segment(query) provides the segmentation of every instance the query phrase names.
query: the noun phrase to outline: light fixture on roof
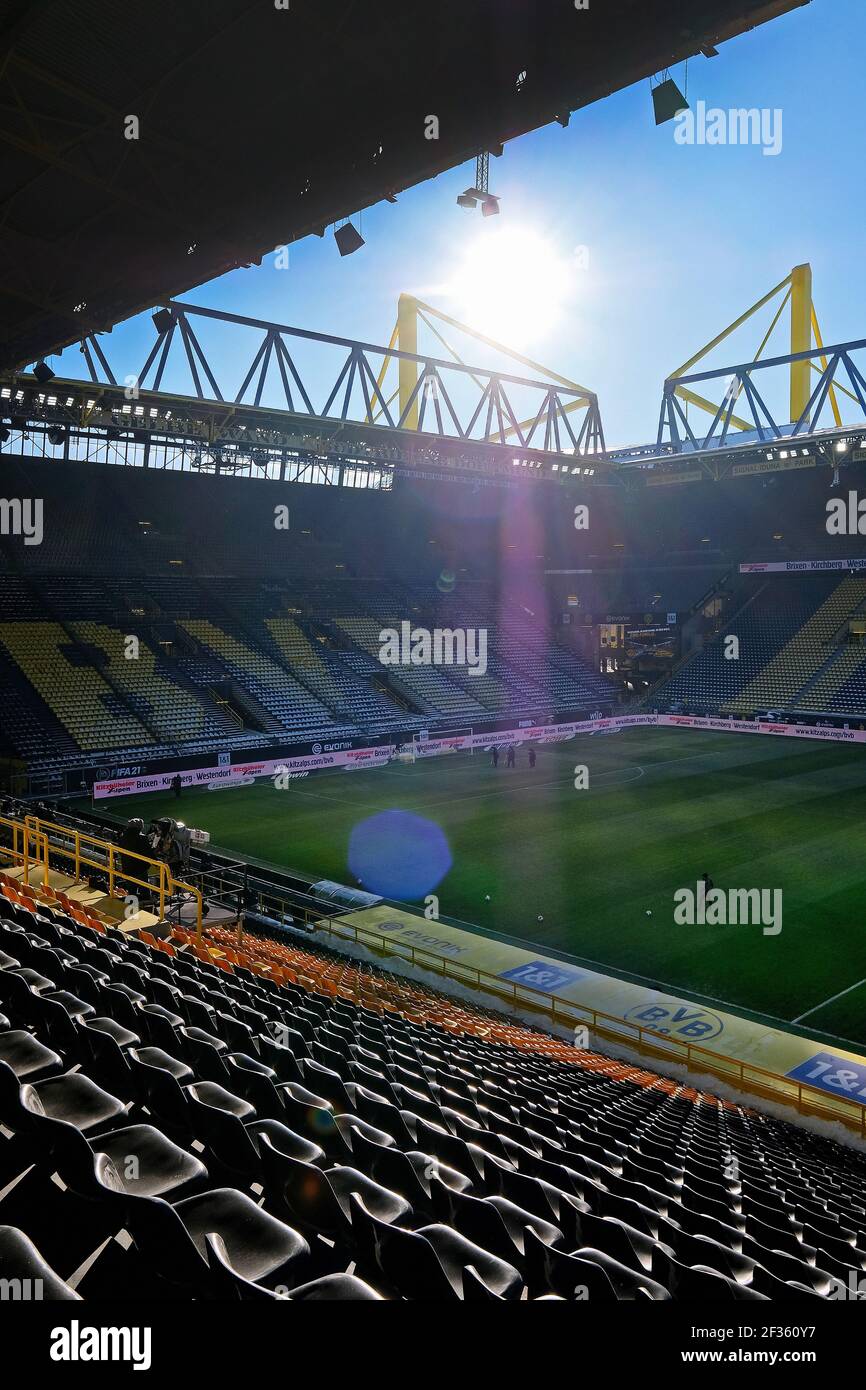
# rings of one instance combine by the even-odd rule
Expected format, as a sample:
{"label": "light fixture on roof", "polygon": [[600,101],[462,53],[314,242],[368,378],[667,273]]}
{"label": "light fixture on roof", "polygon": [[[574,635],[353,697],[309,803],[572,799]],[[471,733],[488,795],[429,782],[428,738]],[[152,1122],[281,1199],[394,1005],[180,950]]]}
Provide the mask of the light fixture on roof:
{"label": "light fixture on roof", "polygon": [[[467,189],[456,198],[457,204],[465,210],[470,211],[480,205],[483,217],[497,215],[500,210],[500,197],[489,192],[489,151],[479,151],[476,160],[476,176],[475,185]],[[501,153],[501,147],[497,147],[497,152]]]}
{"label": "light fixture on roof", "polygon": [[674,119],[680,111],[689,109],[689,104],[677,85],[666,71],[661,80],[656,86],[652,87],[652,98],[656,126]]}
{"label": "light fixture on roof", "polygon": [[335,230],[334,236],[339,252],[342,257],[352,254],[358,250],[364,245],[365,241],[353,224],[349,221]]}

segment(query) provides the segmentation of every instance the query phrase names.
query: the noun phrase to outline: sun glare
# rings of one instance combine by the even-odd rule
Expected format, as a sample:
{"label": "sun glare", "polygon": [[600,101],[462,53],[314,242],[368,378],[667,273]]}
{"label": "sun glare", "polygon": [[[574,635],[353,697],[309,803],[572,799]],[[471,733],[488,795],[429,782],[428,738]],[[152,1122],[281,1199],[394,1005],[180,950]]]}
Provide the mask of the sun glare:
{"label": "sun glare", "polygon": [[465,249],[459,258],[448,288],[455,315],[472,328],[513,348],[524,349],[544,341],[558,324],[574,283],[573,268],[548,240],[533,231],[491,221]]}

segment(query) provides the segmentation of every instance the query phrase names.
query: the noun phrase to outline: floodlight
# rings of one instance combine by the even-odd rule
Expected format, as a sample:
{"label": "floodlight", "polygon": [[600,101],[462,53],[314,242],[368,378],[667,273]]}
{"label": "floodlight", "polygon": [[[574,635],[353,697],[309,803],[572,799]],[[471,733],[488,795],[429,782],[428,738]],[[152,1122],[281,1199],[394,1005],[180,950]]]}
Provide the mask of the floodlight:
{"label": "floodlight", "polygon": [[662,124],[675,118],[680,111],[689,109],[688,103],[673,79],[667,78],[652,89],[652,98],[656,125]]}
{"label": "floodlight", "polygon": [[348,222],[341,227],[335,230],[334,237],[341,256],[351,255],[362,247],[366,242],[351,222]]}

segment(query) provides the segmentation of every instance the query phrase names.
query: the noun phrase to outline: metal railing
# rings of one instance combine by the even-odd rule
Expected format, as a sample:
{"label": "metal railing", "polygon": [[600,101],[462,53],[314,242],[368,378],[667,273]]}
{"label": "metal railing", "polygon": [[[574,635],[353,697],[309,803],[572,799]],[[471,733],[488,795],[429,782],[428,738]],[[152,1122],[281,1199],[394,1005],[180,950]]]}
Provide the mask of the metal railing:
{"label": "metal railing", "polygon": [[[273,888],[267,895],[268,909],[290,917],[298,924],[329,936],[337,944],[349,941],[368,948],[383,958],[396,958],[515,1006],[522,1006],[546,1021],[571,1028],[588,1024],[599,1039],[629,1047],[644,1058],[683,1066],[694,1074],[711,1075],[754,1096],[793,1106],[798,1114],[842,1123],[862,1138],[866,1138],[866,1104],[827,1091],[692,1042],[687,1042],[590,1006],[566,1000],[548,992],[511,981],[477,967],[464,964],[427,947],[415,945],[351,920],[345,909],[335,913],[313,895],[285,889],[285,896]],[[238,945],[242,950],[243,926],[238,931]]]}
{"label": "metal railing", "polygon": [[[156,897],[159,920],[165,919],[167,903],[179,894],[188,894],[196,904],[196,936],[202,938],[202,894],[198,888],[174,877],[164,861],[119,847],[104,839],[70,826],[44,820],[29,814],[23,822],[5,822],[32,834],[40,837],[45,847],[45,882],[47,886],[48,855],[65,861],[71,878],[78,882],[82,881],[83,871],[94,870],[107,874],[109,896],[114,896],[117,889],[142,889],[148,898]],[[143,877],[128,872],[121,860],[135,859],[144,866]]]}
{"label": "metal railing", "polygon": [[0,816],[0,836],[5,831],[9,834],[10,844],[0,844],[0,860],[7,861],[24,870],[24,881],[29,882],[30,873],[34,867],[43,867],[43,882],[47,884],[48,859],[47,836],[22,822]]}
{"label": "metal railing", "polygon": [[345,919],[322,917],[318,925],[331,936],[369,947],[383,955],[400,957],[414,965],[529,1009],[554,1023],[574,1027],[588,1023],[593,1033],[603,1040],[627,1045],[642,1057],[682,1065],[692,1073],[716,1077],[755,1096],[792,1106],[800,1114],[843,1124],[862,1138],[866,1138],[866,1105],[759,1066],[671,1036],[592,1007],[568,1001],[534,987],[507,980],[476,967],[457,962],[425,947],[416,946]]}

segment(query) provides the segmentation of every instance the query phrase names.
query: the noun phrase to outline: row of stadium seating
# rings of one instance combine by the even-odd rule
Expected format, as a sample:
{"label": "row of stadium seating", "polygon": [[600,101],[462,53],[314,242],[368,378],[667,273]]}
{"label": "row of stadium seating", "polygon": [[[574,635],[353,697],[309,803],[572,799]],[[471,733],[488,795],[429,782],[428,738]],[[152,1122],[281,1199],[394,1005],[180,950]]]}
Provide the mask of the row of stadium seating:
{"label": "row of stadium seating", "polygon": [[135,939],[40,904],[5,879],[0,941],[0,1278],[42,1278],[45,1299],[147,1296],[151,1298],[316,1298],[684,1300],[705,1302],[835,1297],[866,1269],[863,1155],[823,1138],[555,1039],[312,945],[217,934],[200,945]]}
{"label": "row of stadium seating", "polygon": [[740,609],[702,649],[696,651],[668,681],[651,693],[651,702],[659,707],[710,710],[728,715],[750,715],[762,710],[866,716],[866,648],[850,642],[849,625],[866,615],[866,578],[850,575],[843,577],[784,576],[756,577],[748,582]]}
{"label": "row of stadium seating", "polygon": [[[177,751],[213,751],[278,741],[405,733],[435,723],[472,722],[510,714],[539,715],[611,702],[611,688],[581,660],[556,644],[543,623],[539,629],[515,604],[501,604],[488,586],[474,584],[447,598],[434,589],[382,581],[317,584],[238,580],[231,585],[184,577],[140,579],[0,574],[0,608],[10,618],[0,623],[0,694],[11,710],[4,733],[13,750],[36,764],[73,763],[76,752],[156,757]],[[379,660],[379,634],[384,626],[399,627],[405,616],[415,624],[486,627],[489,647],[487,672],[473,677],[466,667],[384,667]]]}
{"label": "row of stadium seating", "polygon": [[794,708],[798,707],[800,692],[805,691],[835,652],[833,642],[840,634],[848,619],[861,610],[866,600],[866,577],[847,576],[838,584],[790,640],[775,655],[754,680],[746,684],[736,697],[734,703],[738,712],[750,713],[763,708]]}

